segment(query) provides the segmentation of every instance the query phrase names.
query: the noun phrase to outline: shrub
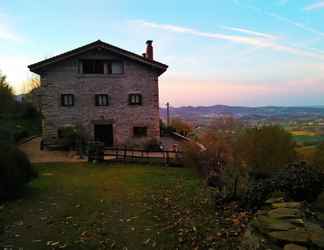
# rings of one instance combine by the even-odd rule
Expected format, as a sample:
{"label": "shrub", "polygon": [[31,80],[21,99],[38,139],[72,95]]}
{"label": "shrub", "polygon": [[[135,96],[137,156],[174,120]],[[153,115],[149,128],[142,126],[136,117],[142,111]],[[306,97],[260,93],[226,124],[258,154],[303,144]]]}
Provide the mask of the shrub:
{"label": "shrub", "polygon": [[319,170],[319,169],[311,166],[307,166],[304,162],[300,164],[295,164],[290,166],[286,169],[284,169],[277,174],[274,178],[277,188],[285,194],[287,198],[292,199],[298,201],[306,201],[313,202],[323,190],[324,184],[324,178],[323,174]]}
{"label": "shrub", "polygon": [[80,131],[74,126],[67,126],[59,129],[59,144],[61,144],[64,148],[68,149],[75,148],[77,143],[80,138]]}
{"label": "shrub", "polygon": [[153,152],[157,152],[161,151],[161,146],[158,140],[153,138],[149,140],[145,143],[144,144],[144,150]]}
{"label": "shrub", "polygon": [[264,126],[266,127],[246,129],[238,138],[236,145],[240,160],[246,164],[251,170],[251,174],[256,178],[266,178],[271,176],[273,172],[277,171],[282,168],[287,166],[290,162],[294,162],[296,158],[295,143],[293,142],[291,134],[286,131],[282,128],[278,126]]}
{"label": "shrub", "polygon": [[192,125],[183,120],[179,118],[173,118],[171,121],[170,129],[173,130],[174,130],[178,133],[184,136],[188,136],[192,131],[193,130]]}
{"label": "shrub", "polygon": [[29,134],[27,130],[25,129],[21,128],[16,130],[14,134],[15,142],[18,142],[23,139],[29,136]]}
{"label": "shrub", "polygon": [[302,201],[306,201],[311,202],[315,200],[323,190],[324,186],[324,176],[317,168],[309,166],[303,163],[291,165],[274,174],[271,178],[269,178],[262,180],[256,180],[250,183],[248,189],[243,198],[243,205],[250,208],[257,208],[263,205],[264,201],[271,196],[272,192],[280,192],[284,194],[285,198],[289,200]]}
{"label": "shrub", "polygon": [[204,164],[204,160],[202,151],[201,150],[197,144],[193,142],[187,142],[182,144],[183,153],[184,157],[183,160],[184,166],[196,169],[199,175],[205,177],[209,176],[208,175],[208,174],[205,169],[205,168],[201,166]]}
{"label": "shrub", "polygon": [[12,198],[21,192],[24,186],[30,181],[37,176],[36,172],[32,167],[26,155],[20,150],[13,146],[7,146],[1,145],[0,148],[0,200]]}
{"label": "shrub", "polygon": [[261,207],[268,198],[270,198],[271,194],[276,191],[274,181],[270,178],[265,180],[255,180],[250,182],[249,185],[248,189],[244,195],[242,199],[242,205],[247,208],[257,208]]}
{"label": "shrub", "polygon": [[237,200],[247,191],[249,182],[250,180],[248,171],[243,166],[230,164],[232,165],[230,165],[226,166],[222,174],[222,177],[224,181],[224,185],[223,196],[228,200]]}

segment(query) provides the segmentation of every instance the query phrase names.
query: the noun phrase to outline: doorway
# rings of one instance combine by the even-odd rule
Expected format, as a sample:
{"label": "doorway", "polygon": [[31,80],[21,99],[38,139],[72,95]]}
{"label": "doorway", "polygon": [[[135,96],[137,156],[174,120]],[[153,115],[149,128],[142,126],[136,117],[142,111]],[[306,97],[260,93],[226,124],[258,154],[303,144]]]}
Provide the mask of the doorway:
{"label": "doorway", "polygon": [[104,125],[94,125],[94,135],[95,141],[98,141],[103,142],[106,147],[112,147],[113,145],[113,128],[112,124],[106,124]]}

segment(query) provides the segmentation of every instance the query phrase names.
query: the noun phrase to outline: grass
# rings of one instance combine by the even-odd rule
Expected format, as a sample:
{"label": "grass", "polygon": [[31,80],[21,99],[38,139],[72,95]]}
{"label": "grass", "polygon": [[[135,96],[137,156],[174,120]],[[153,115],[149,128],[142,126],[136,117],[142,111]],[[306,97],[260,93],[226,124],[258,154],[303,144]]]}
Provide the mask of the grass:
{"label": "grass", "polygon": [[39,249],[174,249],[206,249],[210,247],[226,249],[231,249],[239,244],[239,238],[243,229],[236,223],[234,211],[232,206],[216,212],[210,200],[210,195],[204,187],[202,182],[191,169],[158,167],[137,165],[90,165],[85,164],[54,164],[36,165],[41,176],[32,182],[21,199],[3,204],[0,208],[0,247],[8,247],[38,250]]}

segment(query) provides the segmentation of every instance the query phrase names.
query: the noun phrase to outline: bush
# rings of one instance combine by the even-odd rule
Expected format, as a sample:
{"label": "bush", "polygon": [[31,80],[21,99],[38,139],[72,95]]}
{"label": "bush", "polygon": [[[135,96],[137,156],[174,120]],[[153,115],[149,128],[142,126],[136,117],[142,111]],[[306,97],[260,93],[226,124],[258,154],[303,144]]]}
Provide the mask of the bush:
{"label": "bush", "polygon": [[270,198],[271,194],[276,191],[275,186],[272,179],[261,180],[256,180],[249,183],[249,186],[247,191],[244,195],[242,201],[242,203],[243,207],[250,208],[256,208],[256,209],[262,206],[267,199]]}
{"label": "bush", "polygon": [[322,173],[316,168],[307,165],[303,163],[291,165],[275,174],[270,178],[263,180],[257,180],[249,184],[248,190],[245,194],[243,200],[243,206],[250,208],[257,208],[263,205],[265,200],[269,198],[273,192],[282,192],[287,200],[302,201],[306,201],[311,202],[315,200],[323,190],[324,186],[324,177]]}
{"label": "bush", "polygon": [[249,182],[250,180],[248,171],[244,167],[237,165],[231,165],[233,164],[226,166],[222,174],[222,177],[224,181],[224,185],[223,196],[228,200],[238,200],[247,191]]}
{"label": "bush", "polygon": [[1,145],[0,148],[0,200],[8,199],[13,198],[21,192],[24,186],[34,178],[37,177],[37,173],[33,168],[26,155],[20,150],[13,146],[5,146]]}
{"label": "bush", "polygon": [[60,144],[66,149],[72,149],[76,147],[77,143],[80,138],[80,131],[74,126],[67,126],[59,129],[59,144]]}
{"label": "bush", "polygon": [[161,146],[158,140],[153,138],[151,139],[144,144],[144,150],[153,152],[157,152],[161,151]]}
{"label": "bush", "polygon": [[18,142],[23,139],[28,137],[29,136],[29,132],[25,129],[21,128],[16,130],[14,134],[15,142]]}
{"label": "bush", "polygon": [[199,175],[205,177],[209,176],[208,175],[207,171],[204,167],[200,166],[204,164],[204,162],[203,153],[199,147],[195,142],[186,142],[182,144],[182,145],[184,157],[183,162],[184,166],[196,169]]}
{"label": "bush", "polygon": [[324,177],[318,168],[312,167],[302,163],[300,164],[295,164],[288,167],[288,168],[281,171],[274,177],[275,183],[279,190],[285,193],[286,197],[298,201],[306,201],[313,202],[323,190],[324,185]]}
{"label": "bush", "polygon": [[273,172],[277,171],[286,166],[291,162],[296,161],[295,143],[293,142],[291,134],[279,126],[264,126],[266,127],[246,129],[239,137],[236,143],[237,152],[241,162],[244,162],[251,170],[251,174],[256,178],[267,178],[271,176]]}

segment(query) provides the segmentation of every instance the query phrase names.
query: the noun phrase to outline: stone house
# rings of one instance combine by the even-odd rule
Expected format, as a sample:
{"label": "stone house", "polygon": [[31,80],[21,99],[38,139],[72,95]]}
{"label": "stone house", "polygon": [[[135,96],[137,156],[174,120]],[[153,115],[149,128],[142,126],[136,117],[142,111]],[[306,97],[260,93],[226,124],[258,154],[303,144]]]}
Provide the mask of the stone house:
{"label": "stone house", "polygon": [[106,146],[111,146],[143,143],[153,138],[159,141],[160,137],[159,93],[158,82],[158,77],[167,70],[168,66],[153,60],[153,50],[152,41],[146,41],[146,52],[141,56],[98,40],[92,43],[28,66],[31,71],[40,75],[41,85],[40,89],[41,97],[41,108],[43,116],[43,141],[47,144],[55,144],[60,137],[60,130],[68,125],[78,127],[85,138],[90,141],[94,140],[104,142]]}

